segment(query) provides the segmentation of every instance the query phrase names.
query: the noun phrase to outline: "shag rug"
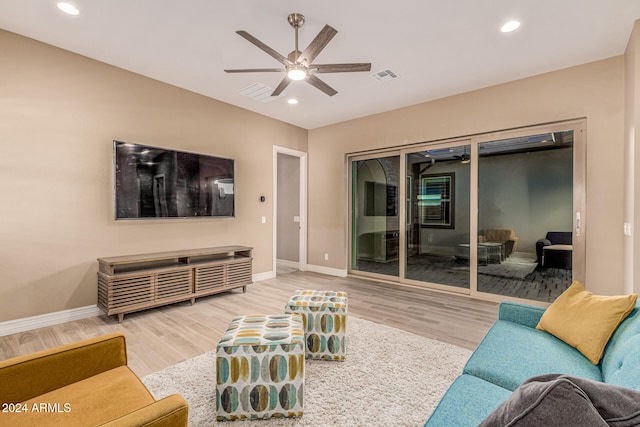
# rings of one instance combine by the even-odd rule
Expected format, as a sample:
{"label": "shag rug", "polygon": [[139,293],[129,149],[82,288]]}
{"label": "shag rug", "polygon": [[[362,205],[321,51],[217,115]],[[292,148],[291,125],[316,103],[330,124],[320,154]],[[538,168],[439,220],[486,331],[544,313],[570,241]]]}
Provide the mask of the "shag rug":
{"label": "shag rug", "polygon": [[448,387],[459,374],[472,351],[350,316],[347,325],[347,354],[345,362],[306,359],[305,367],[304,415],[300,418],[226,422],[216,422],[215,417],[215,350],[144,377],[142,380],[156,399],[175,393],[181,394],[189,404],[189,426],[216,426],[245,427],[256,425],[264,427],[287,426],[369,426],[422,426],[434,409]]}

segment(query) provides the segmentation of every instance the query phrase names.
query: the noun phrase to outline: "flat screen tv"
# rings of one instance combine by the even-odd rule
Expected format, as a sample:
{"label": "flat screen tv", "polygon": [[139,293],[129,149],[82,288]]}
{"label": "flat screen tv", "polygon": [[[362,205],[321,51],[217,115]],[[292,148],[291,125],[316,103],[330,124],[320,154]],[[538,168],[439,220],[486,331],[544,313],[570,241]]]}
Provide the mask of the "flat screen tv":
{"label": "flat screen tv", "polygon": [[114,141],[115,199],[115,216],[117,220],[134,219],[175,218],[235,217],[234,159],[191,153],[156,147],[119,141]]}

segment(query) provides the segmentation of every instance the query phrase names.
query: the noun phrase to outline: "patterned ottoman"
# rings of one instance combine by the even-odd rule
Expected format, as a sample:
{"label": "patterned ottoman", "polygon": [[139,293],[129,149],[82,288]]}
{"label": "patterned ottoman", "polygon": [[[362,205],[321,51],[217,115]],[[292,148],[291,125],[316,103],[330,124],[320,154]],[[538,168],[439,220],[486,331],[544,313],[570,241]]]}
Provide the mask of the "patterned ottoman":
{"label": "patterned ottoman", "polygon": [[299,417],[303,415],[304,373],[304,330],[301,316],[297,314],[281,314],[277,315],[259,315],[241,316],[234,318],[217,345],[216,362],[217,383],[216,390],[216,421],[223,421],[243,419],[264,419],[272,417]]}
{"label": "patterned ottoman", "polygon": [[306,342],[306,358],[345,361],[346,352],[347,293],[343,292],[310,290],[298,290],[290,299],[285,308],[285,313],[302,313],[305,330]]}

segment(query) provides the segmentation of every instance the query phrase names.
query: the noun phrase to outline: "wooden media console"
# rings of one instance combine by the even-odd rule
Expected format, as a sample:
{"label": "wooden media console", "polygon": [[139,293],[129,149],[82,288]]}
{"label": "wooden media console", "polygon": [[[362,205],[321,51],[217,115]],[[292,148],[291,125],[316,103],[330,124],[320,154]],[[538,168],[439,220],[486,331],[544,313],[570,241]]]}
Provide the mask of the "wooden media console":
{"label": "wooden media console", "polygon": [[226,246],[209,248],[98,258],[99,267],[98,276],[98,307],[108,315],[118,315],[118,321],[122,322],[125,314],[146,309],[188,300],[194,305],[196,298],[223,292],[240,287],[246,292],[246,286],[252,283],[252,248],[243,246]]}

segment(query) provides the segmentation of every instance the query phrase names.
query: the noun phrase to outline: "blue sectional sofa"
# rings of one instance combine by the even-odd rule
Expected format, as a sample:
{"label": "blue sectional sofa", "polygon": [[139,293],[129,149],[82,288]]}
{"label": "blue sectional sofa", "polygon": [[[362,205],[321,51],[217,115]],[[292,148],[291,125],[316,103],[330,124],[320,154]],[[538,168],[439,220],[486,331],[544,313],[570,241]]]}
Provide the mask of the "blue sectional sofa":
{"label": "blue sectional sofa", "polygon": [[540,307],[503,301],[499,307],[498,319],[485,336],[468,361],[462,373],[451,385],[426,423],[425,427],[477,426],[503,402],[507,399],[516,388],[528,378],[544,374],[563,374],[603,382],[640,391],[640,305],[636,306],[618,327],[606,346],[604,354],[599,364],[594,365],[575,349],[550,334],[535,329],[545,309]]}

